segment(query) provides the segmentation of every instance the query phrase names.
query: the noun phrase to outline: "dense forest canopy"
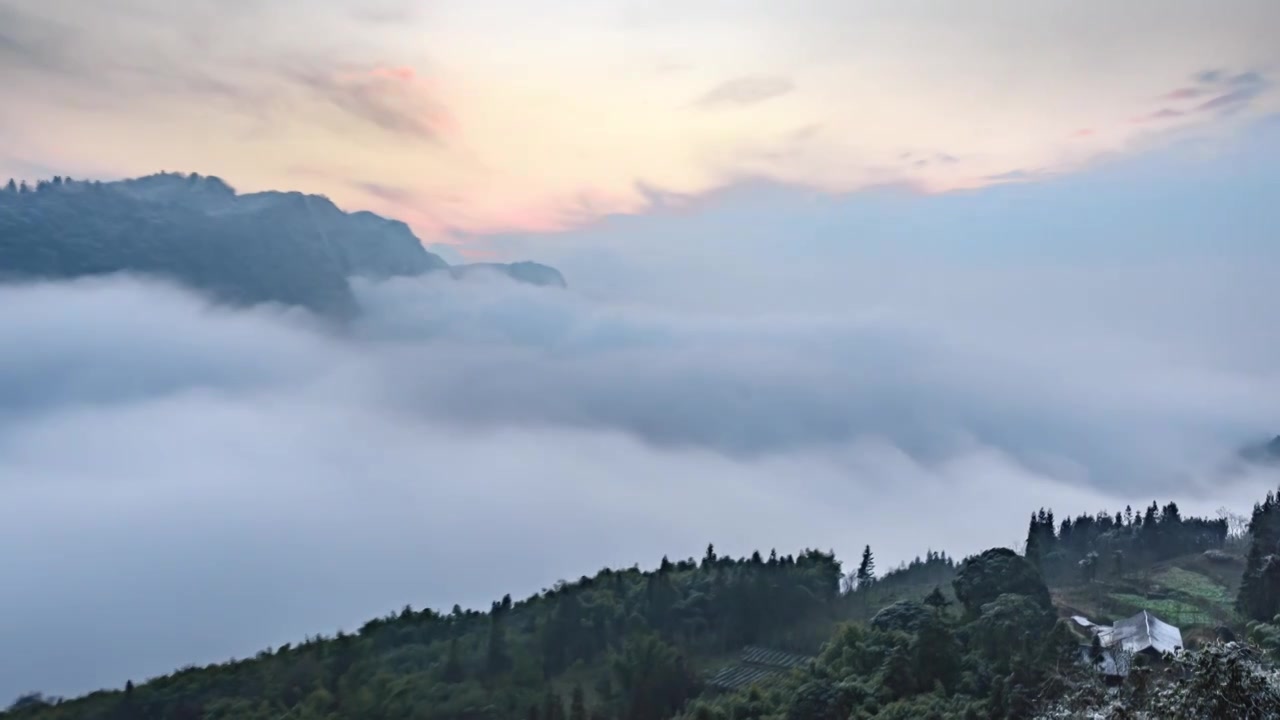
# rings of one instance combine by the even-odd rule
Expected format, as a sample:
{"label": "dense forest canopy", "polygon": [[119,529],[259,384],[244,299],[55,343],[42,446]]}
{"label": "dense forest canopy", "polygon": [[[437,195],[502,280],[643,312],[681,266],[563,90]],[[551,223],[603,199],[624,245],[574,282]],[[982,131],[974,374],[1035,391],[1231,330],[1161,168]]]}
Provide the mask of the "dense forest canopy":
{"label": "dense forest canopy", "polygon": [[29,186],[11,181],[0,188],[0,280],[58,279],[126,272],[157,276],[185,284],[225,303],[244,304],[271,302],[301,306],[330,317],[347,317],[358,310],[347,280],[352,277],[384,278],[440,272],[458,277],[489,271],[534,285],[565,286],[564,280],[556,269],[530,262],[453,267],[427,250],[405,224],[366,212],[345,213],[324,197],[292,192],[237,193],[219,178],[196,175],[160,174],[117,182],[79,181],[58,177]]}
{"label": "dense forest canopy", "polygon": [[[408,608],[368,622],[356,632],[315,637],[224,664],[181,669],[168,675],[67,701],[30,693],[14,701],[4,720],[186,720],[470,718],[560,720],[773,719],[1057,717],[1118,702],[1143,716],[1224,717],[1276,718],[1280,686],[1262,656],[1268,638],[1280,638],[1280,617],[1271,625],[1275,596],[1270,569],[1280,566],[1280,503],[1270,494],[1254,511],[1248,539],[1230,536],[1228,518],[1182,517],[1175,504],[1055,520],[1051,509],[1033,513],[1024,552],[998,547],[958,562],[936,551],[879,575],[870,545],[848,569],[832,554],[816,551],[729,558],[708,545],[702,559],[662,560],[653,571],[605,569],[516,602],[505,596],[484,612],[455,607],[446,612]],[[1210,566],[1244,574],[1237,603],[1248,625],[1228,613],[1207,620],[1185,656],[1160,667],[1140,664],[1120,686],[1106,686],[1097,670],[1080,659],[1087,642],[1066,615],[1076,609],[1063,604],[1094,597],[1094,613],[1125,608],[1114,591],[1155,576],[1211,580]],[[741,655],[746,663],[773,656],[792,658],[784,670],[757,669],[738,675],[757,679],[739,687],[710,682],[712,674]],[[1259,640],[1264,648],[1212,642],[1231,625]],[[1147,602],[1168,602],[1169,594],[1149,588]]]}

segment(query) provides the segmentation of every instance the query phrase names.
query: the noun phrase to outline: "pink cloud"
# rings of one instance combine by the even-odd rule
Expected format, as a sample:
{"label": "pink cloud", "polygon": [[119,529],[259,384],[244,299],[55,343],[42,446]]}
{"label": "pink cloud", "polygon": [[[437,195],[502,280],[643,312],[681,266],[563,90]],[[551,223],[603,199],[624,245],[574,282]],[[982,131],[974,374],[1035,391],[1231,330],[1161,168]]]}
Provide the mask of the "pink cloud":
{"label": "pink cloud", "polygon": [[1196,88],[1179,88],[1159,97],[1158,99],[1172,101],[1184,100],[1196,98],[1203,94],[1203,90]]}
{"label": "pink cloud", "polygon": [[404,81],[412,81],[416,76],[416,72],[414,68],[407,66],[400,66],[390,67],[380,66],[372,69],[369,73],[373,77],[399,80]]}
{"label": "pink cloud", "polygon": [[299,76],[299,80],[340,108],[388,131],[438,142],[458,131],[456,120],[439,99],[438,89],[417,74],[412,67],[376,66],[372,68],[346,69],[330,74],[314,73]]}
{"label": "pink cloud", "polygon": [[1095,130],[1091,128],[1083,128],[1071,133],[1070,137],[1077,138],[1082,138],[1091,136],[1095,134]]}

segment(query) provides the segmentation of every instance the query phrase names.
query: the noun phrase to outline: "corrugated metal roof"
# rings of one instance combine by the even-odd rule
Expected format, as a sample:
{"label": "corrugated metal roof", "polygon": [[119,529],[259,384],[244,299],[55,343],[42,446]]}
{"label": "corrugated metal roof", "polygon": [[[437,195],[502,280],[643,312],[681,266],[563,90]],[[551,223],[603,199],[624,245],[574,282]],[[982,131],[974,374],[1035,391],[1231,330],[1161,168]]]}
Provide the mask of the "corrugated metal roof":
{"label": "corrugated metal roof", "polygon": [[1098,634],[1103,645],[1113,647],[1118,644],[1123,650],[1134,653],[1151,650],[1163,653],[1174,653],[1181,649],[1183,645],[1181,633],[1179,629],[1162,621],[1144,609],[1133,617],[1116,622],[1111,629],[1100,629]]}

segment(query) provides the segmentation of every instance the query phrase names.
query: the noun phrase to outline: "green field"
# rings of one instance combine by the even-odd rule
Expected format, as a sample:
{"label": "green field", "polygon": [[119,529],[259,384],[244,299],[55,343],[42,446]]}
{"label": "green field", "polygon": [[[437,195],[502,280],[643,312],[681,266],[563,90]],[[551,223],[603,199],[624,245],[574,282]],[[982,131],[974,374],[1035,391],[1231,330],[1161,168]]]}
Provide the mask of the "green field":
{"label": "green field", "polygon": [[1232,600],[1227,589],[1210,578],[1200,573],[1177,567],[1170,567],[1153,577],[1154,585],[1227,609],[1231,608]]}

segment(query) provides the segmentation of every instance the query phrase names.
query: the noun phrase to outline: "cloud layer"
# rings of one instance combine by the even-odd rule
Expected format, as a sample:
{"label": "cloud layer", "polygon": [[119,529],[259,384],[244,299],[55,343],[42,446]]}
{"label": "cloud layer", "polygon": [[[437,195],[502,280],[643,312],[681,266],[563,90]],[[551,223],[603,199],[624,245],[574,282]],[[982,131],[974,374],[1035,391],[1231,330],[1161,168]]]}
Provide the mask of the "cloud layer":
{"label": "cloud layer", "polygon": [[1176,496],[1189,512],[1245,505],[1270,481],[1223,462],[1237,444],[1270,427],[1280,379],[1246,361],[1276,360],[1280,348],[1231,335],[1208,357],[1173,333],[1133,341],[1051,317],[1034,336],[995,311],[1007,298],[991,297],[951,315],[904,304],[898,310],[852,307],[829,316],[732,317],[609,304],[490,279],[460,284],[408,279],[356,286],[367,315],[356,326],[337,331],[290,310],[217,310],[181,290],[128,278],[0,289],[0,449],[0,545],[23,550],[0,558],[0,615],[22,621],[0,624],[0,662],[0,693],[81,691],[193,662],[221,660],[322,630],[348,628],[408,601],[420,606],[481,605],[505,592],[526,593],[598,567],[693,555],[710,540],[729,553],[817,546],[850,554],[869,541],[887,564],[939,546],[957,554],[1019,541],[1027,509],[1047,504],[1071,513]]}

